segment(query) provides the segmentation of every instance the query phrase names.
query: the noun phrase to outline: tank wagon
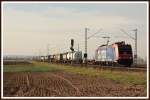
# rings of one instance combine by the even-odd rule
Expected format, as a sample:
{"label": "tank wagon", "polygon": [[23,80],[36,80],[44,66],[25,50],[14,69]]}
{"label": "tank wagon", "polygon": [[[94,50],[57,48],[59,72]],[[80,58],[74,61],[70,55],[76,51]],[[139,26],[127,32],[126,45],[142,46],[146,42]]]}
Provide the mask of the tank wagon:
{"label": "tank wagon", "polygon": [[107,65],[111,65],[115,64],[113,65],[117,64],[125,66],[130,66],[133,62],[133,58],[131,45],[127,44],[126,45],[124,41],[121,42],[117,42],[110,45],[102,45],[97,48],[95,52],[95,64]]}

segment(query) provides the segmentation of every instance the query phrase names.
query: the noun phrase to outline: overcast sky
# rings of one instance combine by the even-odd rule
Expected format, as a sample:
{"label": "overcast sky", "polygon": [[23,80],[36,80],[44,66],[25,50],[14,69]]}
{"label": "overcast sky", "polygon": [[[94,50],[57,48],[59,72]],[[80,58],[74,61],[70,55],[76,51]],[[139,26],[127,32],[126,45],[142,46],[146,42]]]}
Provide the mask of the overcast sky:
{"label": "overcast sky", "polygon": [[110,44],[119,41],[124,41],[127,43],[132,44],[134,51],[134,40],[128,37],[127,35],[120,31],[120,29],[123,29],[132,36],[134,37],[134,32],[130,30],[137,28],[138,30],[138,55],[145,59],[147,52],[147,3],[81,3],[39,3],[5,3],[3,6],[3,49],[4,55],[43,55],[47,54],[47,46],[49,43],[49,53],[51,54],[68,51],[70,50],[70,40],[72,37],[75,41],[75,50],[77,50],[79,43],[79,49],[84,52],[84,37],[85,27],[89,27],[88,36],[89,36],[101,29],[99,33],[90,39],[88,41],[88,49],[89,57],[93,59],[95,51],[98,46],[106,43],[106,40],[100,37],[106,36],[110,36]]}

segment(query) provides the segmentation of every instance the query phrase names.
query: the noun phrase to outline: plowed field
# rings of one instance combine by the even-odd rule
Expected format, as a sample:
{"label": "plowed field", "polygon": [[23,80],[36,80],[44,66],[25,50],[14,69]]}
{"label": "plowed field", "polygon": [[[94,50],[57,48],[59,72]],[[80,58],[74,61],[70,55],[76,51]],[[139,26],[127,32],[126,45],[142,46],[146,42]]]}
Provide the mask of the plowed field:
{"label": "plowed field", "polygon": [[58,72],[60,73],[54,72],[19,72],[13,73],[9,72],[5,72],[4,75],[4,81],[3,85],[4,89],[3,94],[4,92],[4,97],[6,96],[29,97],[33,96],[34,97],[46,96],[51,97],[73,97],[71,96],[79,97],[83,96],[88,97],[100,97],[119,96],[123,97],[126,96],[131,96],[135,97],[140,96],[146,96],[146,87],[145,87],[142,85],[125,85],[115,81],[113,81],[109,79],[105,79],[98,77],[74,74],[71,74],[63,72]]}

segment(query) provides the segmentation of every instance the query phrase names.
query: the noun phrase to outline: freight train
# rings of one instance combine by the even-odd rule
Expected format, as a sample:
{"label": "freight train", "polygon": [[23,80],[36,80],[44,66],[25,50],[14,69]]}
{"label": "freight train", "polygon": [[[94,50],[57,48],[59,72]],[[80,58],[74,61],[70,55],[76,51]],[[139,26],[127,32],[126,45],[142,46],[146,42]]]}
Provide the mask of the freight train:
{"label": "freight train", "polygon": [[[130,44],[125,44],[125,42],[123,41],[121,42],[116,42],[110,45],[102,45],[97,48],[95,52],[95,59],[90,61],[86,61],[91,64],[92,63],[94,65],[113,65],[115,66],[117,64],[125,66],[129,66],[132,65],[133,61],[132,48]],[[68,63],[83,64],[83,60],[84,58],[82,56],[82,51],[72,51],[74,52],[69,52],[61,53],[52,55],[44,56],[46,57],[41,56],[41,61],[45,61],[58,63]]]}

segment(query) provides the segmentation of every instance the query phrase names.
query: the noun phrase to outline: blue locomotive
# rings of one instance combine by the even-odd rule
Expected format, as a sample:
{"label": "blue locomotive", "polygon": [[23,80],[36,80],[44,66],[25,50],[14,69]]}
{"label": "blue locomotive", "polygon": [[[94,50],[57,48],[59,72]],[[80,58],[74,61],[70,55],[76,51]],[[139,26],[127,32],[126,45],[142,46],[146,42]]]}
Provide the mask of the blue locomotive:
{"label": "blue locomotive", "polygon": [[110,45],[102,45],[97,48],[95,54],[95,62],[96,64],[107,65],[120,64],[118,65],[130,66],[133,62],[132,48],[131,45],[127,44],[126,45],[124,41],[121,42],[117,42]]}

